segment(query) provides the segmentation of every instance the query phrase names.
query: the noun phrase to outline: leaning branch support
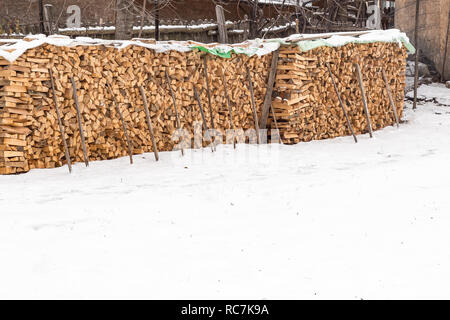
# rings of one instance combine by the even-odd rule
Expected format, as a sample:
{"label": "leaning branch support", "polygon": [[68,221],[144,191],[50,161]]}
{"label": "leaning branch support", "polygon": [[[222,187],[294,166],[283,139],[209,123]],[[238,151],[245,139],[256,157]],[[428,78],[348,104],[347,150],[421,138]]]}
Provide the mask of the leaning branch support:
{"label": "leaning branch support", "polygon": [[145,92],[143,87],[141,85],[139,88],[143,102],[144,106],[144,110],[146,115],[147,126],[148,125],[151,137],[153,149],[156,161],[159,161],[159,155],[158,150],[155,139],[153,127],[151,120],[148,104]]}
{"label": "leaning branch support", "polygon": [[368,106],[366,96],[362,75],[360,67],[358,63],[355,63],[355,66],[359,85],[361,92],[363,104],[364,111],[366,116],[367,124],[370,137],[371,139],[373,136],[372,127],[369,110],[368,111]]}
{"label": "leaning branch support", "polygon": [[129,156],[130,160],[130,164],[133,164],[133,156],[132,147],[130,141],[126,124],[124,120],[122,112],[121,113],[120,107],[112,90],[111,86],[107,83],[106,86],[112,98],[117,112],[121,121],[122,127],[124,134],[127,146]]}
{"label": "leaning branch support", "polygon": [[51,68],[48,68],[49,72],[53,97],[56,112],[60,131],[62,138],[65,154],[66,159],[68,164],[69,172],[70,174],[72,171],[72,167],[70,155],[67,143],[65,136],[65,130],[62,122],[61,115],[58,105],[55,88],[54,81],[53,73]]}
{"label": "leaning branch support", "polygon": [[82,147],[85,164],[87,168],[89,165],[89,159],[87,153],[86,145],[85,141],[85,137],[82,120],[79,104],[77,92],[77,89],[75,81],[73,77],[70,77],[72,84],[73,91],[73,95],[75,103],[77,118],[79,129]]}

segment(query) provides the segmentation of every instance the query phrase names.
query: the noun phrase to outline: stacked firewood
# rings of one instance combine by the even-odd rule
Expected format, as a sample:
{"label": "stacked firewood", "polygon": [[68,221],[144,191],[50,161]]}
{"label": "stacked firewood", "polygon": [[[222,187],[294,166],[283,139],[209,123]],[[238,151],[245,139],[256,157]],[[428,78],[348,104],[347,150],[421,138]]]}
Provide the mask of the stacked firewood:
{"label": "stacked firewood", "polygon": [[[271,55],[250,58],[244,55],[232,55],[232,59],[224,59],[198,51],[182,52],[172,51],[160,53],[138,46],[130,46],[121,50],[112,47],[92,46],[59,47],[46,44],[27,51],[12,64],[0,59],[0,174],[23,172],[33,168],[52,168],[67,164],[52,91],[49,68],[53,74],[57,104],[60,111],[71,162],[81,162],[84,158],[71,77],[75,82],[87,152],[90,161],[116,158],[127,155],[128,149],[122,122],[107,86],[110,86],[123,116],[133,153],[154,152],[142,97],[139,89],[142,85],[147,98],[156,144],[159,151],[171,151],[178,142],[171,137],[177,127],[176,114],[169,85],[173,90],[181,127],[194,137],[194,122],[202,122],[200,108],[193,91],[196,86],[205,117],[207,130],[213,128],[223,131],[231,128],[230,114],[225,93],[226,87],[230,100],[234,127],[246,130],[255,127],[247,73],[247,67],[250,71],[254,91],[257,113],[263,104]],[[207,86],[205,72],[208,78]]]}
{"label": "stacked firewood", "polygon": [[[356,64],[360,65],[368,108],[373,129],[376,130],[394,124],[395,119],[382,73],[383,67],[392,92],[393,98],[399,117],[402,115],[404,94],[406,50],[395,43],[386,43],[378,42],[369,44],[349,44],[339,47],[328,47],[324,46],[302,53],[297,46],[281,47],[280,51],[273,104],[276,119],[283,143],[296,143],[310,140],[331,138],[350,134],[349,128],[332,81],[333,76],[355,134],[366,133],[369,128],[363,108],[363,100],[356,72]],[[273,117],[269,123],[273,126]]]}

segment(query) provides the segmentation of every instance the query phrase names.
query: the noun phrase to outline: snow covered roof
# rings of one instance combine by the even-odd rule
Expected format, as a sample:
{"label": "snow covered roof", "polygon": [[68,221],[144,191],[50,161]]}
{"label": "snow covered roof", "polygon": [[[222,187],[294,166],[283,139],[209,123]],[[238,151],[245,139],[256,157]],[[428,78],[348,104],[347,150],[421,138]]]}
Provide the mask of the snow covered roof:
{"label": "snow covered roof", "polygon": [[276,50],[282,45],[298,45],[301,50],[306,51],[322,46],[331,46],[336,47],[351,43],[392,42],[396,42],[400,45],[404,45],[410,52],[414,52],[414,48],[410,43],[408,37],[403,33],[396,29],[382,30],[330,33],[314,34],[296,34],[286,38],[280,39],[256,39],[237,44],[207,44],[191,41],[164,41],[149,43],[148,39],[135,39],[130,41],[126,41],[95,39],[86,37],[79,37],[72,39],[66,36],[56,35],[46,37],[45,35],[31,35],[20,40],[6,39],[0,40],[0,57],[12,62],[22,55],[26,50],[46,44],[69,47],[85,45],[86,46],[101,45],[116,48],[120,50],[131,45],[135,45],[145,47],[159,52],[163,52],[171,50],[182,52],[187,52],[197,48],[203,51],[226,58],[230,56],[232,52],[239,54],[245,54],[249,56],[257,55],[260,56],[268,54]]}

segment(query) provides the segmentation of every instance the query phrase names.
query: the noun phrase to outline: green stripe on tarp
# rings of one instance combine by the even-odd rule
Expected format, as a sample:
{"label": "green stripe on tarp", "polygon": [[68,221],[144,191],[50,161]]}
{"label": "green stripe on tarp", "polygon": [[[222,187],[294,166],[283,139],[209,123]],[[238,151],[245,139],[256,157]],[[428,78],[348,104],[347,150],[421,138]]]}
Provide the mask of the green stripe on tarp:
{"label": "green stripe on tarp", "polygon": [[[363,44],[380,42],[391,43],[396,43],[403,44],[410,54],[414,54],[416,50],[412,44],[409,41],[407,37],[400,34],[401,35],[396,35],[390,39],[382,40],[384,39],[378,39],[368,40],[349,36],[347,40],[335,42],[333,37],[325,39],[304,40],[293,43],[288,43],[280,39],[266,39],[266,43],[270,42],[279,43],[281,46],[286,45],[297,45],[301,51],[308,51],[322,46],[333,47],[339,47],[351,43],[356,43]],[[257,53],[260,47],[255,46],[237,47],[232,47],[228,46],[222,47],[210,48],[196,45],[198,46],[191,46],[190,49],[196,49],[224,58],[231,58],[231,53],[240,54],[244,54],[248,56],[252,56]],[[342,38],[346,36],[338,36]]]}
{"label": "green stripe on tarp", "polygon": [[416,50],[412,44],[408,41],[402,37],[395,40],[387,40],[383,41],[379,40],[363,40],[356,38],[343,44],[336,45],[326,40],[328,39],[305,40],[296,43],[301,51],[308,51],[320,47],[324,46],[331,47],[337,47],[342,46],[349,43],[356,43],[363,44],[379,42],[391,43],[400,42],[406,47],[410,54],[414,54]]}
{"label": "green stripe on tarp", "polygon": [[225,52],[227,51],[219,50],[216,48],[211,48],[211,49],[201,46],[193,46],[190,48],[194,49],[198,49],[201,51],[209,53],[223,58],[231,58],[231,51]]}
{"label": "green stripe on tarp", "polygon": [[191,46],[192,49],[198,49],[201,51],[205,52],[224,58],[231,58],[231,54],[233,53],[238,54],[244,54],[248,56],[252,56],[256,53],[258,49],[253,47],[239,48],[240,47],[233,48],[227,51],[226,51],[221,48],[208,48],[201,46]]}

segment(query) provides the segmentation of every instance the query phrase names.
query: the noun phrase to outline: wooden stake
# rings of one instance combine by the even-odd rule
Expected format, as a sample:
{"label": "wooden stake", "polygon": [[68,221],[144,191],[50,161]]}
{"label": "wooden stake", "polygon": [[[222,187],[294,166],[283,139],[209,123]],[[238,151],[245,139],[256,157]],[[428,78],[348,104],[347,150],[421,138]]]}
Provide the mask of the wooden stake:
{"label": "wooden stake", "polygon": [[233,131],[233,144],[235,150],[236,148],[236,140],[234,136],[234,130],[233,117],[231,104],[228,92],[227,86],[227,82],[224,70],[222,68],[222,75],[223,79],[224,91],[227,103],[227,106],[229,111],[230,123],[230,127]]}
{"label": "wooden stake", "polygon": [[447,28],[445,44],[443,58],[441,78],[442,83],[445,79],[445,68],[446,60],[447,56],[448,42],[450,27],[450,12],[449,10],[448,19],[448,24]]}
{"label": "wooden stake", "polygon": [[47,69],[49,70],[51,85],[56,112],[60,131],[62,138],[64,148],[65,152],[65,156],[68,164],[69,172],[70,174],[72,171],[72,167],[70,155],[66,139],[65,138],[65,132],[61,117],[60,111],[58,105],[55,88],[54,84],[54,80],[52,70],[51,68]]}
{"label": "wooden stake", "polygon": [[358,143],[357,138],[350,121],[349,118],[348,114],[342,100],[336,84],[335,80],[328,62],[326,64],[327,67],[336,93],[341,107],[344,113],[347,123],[348,127],[350,131],[353,136],[355,143]]}
{"label": "wooden stake", "polygon": [[370,117],[370,114],[368,108],[363,80],[361,71],[360,67],[358,63],[355,63],[356,70],[357,72],[357,76],[362,97],[364,110],[365,112],[368,125],[368,128],[369,134],[371,138],[373,137],[372,128]]}
{"label": "wooden stake", "polygon": [[112,90],[111,86],[107,83],[106,82],[106,86],[109,92],[112,97],[116,110],[119,115],[126,140],[128,152],[130,160],[130,164],[133,164],[133,155],[132,148],[129,137],[126,124],[123,118],[123,116],[119,106]]}
{"label": "wooden stake", "polygon": [[381,68],[384,80],[390,103],[390,104],[392,108],[397,127],[399,127],[399,120],[396,107],[393,99],[391,89],[385,72],[384,68]]}
{"label": "wooden stake", "polygon": [[[281,143],[282,145],[282,141],[280,131],[278,127],[278,126],[275,113],[274,112],[273,106],[272,103],[270,107],[271,109],[272,117],[273,117],[276,130],[277,130],[279,136],[279,140]],[[271,142],[272,140],[272,135],[271,137]]]}
{"label": "wooden stake", "polygon": [[157,161],[159,161],[159,157],[158,150],[156,143],[152,124],[149,110],[146,95],[142,86],[139,87],[143,102],[146,116],[147,125],[148,125],[151,137],[152,143],[155,159]]}
{"label": "wooden stake", "polygon": [[207,57],[206,54],[203,58],[204,66],[204,75],[206,83],[207,94],[209,107],[210,115],[211,128],[214,129],[215,129],[214,122],[213,110],[212,109],[211,94],[209,85],[208,72],[207,61]]}
{"label": "wooden stake", "polygon": [[252,80],[249,68],[247,66],[247,73],[249,84],[250,95],[253,112],[255,127],[257,138],[257,143],[260,144],[260,137],[259,124],[257,115],[256,108],[254,93]]}
{"label": "wooden stake", "polygon": [[[167,85],[171,94],[175,111],[176,118],[177,128],[179,131],[181,129],[179,117],[177,108],[176,103],[176,99],[175,95],[171,86],[171,82],[167,69],[165,71],[167,83]],[[181,148],[181,152],[184,157],[184,150],[182,146]],[[184,140],[182,136],[181,138],[182,142]]]}
{"label": "wooden stake", "polygon": [[39,26],[39,30],[41,34],[43,34],[45,33],[44,22],[44,11],[43,0],[38,0],[39,12],[39,21],[40,19]]}
{"label": "wooden stake", "polygon": [[[194,83],[193,87],[195,99],[196,99],[199,107],[202,119],[203,127],[203,129],[206,131],[204,132],[208,132],[207,122],[206,121],[203,109],[199,95]],[[212,144],[211,143],[211,151],[214,152],[214,148]],[[212,141],[210,142],[212,143]]]}
{"label": "wooden stake", "polygon": [[271,105],[271,109],[272,117],[273,117],[276,130],[280,131],[279,130],[276,118],[273,107],[273,105]]}
{"label": "wooden stake", "polygon": [[224,13],[224,9],[221,5],[216,5],[216,13],[218,28],[218,42],[221,43],[228,43],[228,35],[226,27],[226,23]]}
{"label": "wooden stake", "polygon": [[416,109],[417,105],[417,96],[418,76],[418,69],[419,51],[418,38],[419,18],[419,14],[420,0],[416,0],[415,24],[415,41],[414,45],[416,49],[415,60],[415,67],[414,88],[414,96],[413,109]]}
{"label": "wooden stake", "polygon": [[276,76],[279,56],[279,50],[273,51],[271,67],[268,80],[266,93],[264,102],[261,114],[260,125],[261,130],[266,128],[266,126],[268,117],[270,109],[272,106],[272,95]]}
{"label": "wooden stake", "polygon": [[78,123],[83,153],[86,167],[90,166],[89,165],[89,160],[88,158],[86,146],[84,132],[83,128],[81,115],[79,105],[77,93],[77,90],[75,81],[73,77],[70,77],[71,79],[73,90],[73,95],[75,103],[76,110]]}
{"label": "wooden stake", "polygon": [[417,97],[418,79],[418,60],[420,49],[417,48],[416,50],[415,59],[415,66],[414,85],[414,96],[413,105],[413,109],[414,111],[417,107]]}

